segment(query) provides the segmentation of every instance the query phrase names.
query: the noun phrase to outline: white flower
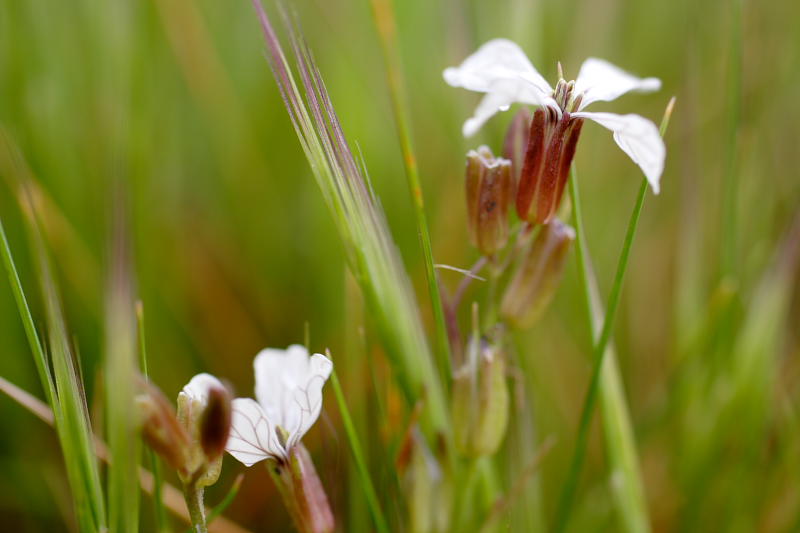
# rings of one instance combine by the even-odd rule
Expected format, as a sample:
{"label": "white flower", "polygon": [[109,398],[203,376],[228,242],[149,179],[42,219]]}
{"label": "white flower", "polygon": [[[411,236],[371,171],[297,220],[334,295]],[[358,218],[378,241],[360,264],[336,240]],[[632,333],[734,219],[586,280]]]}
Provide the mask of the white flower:
{"label": "white flower", "polygon": [[306,433],[318,418],[322,404],[322,387],[330,375],[334,364],[322,354],[310,355],[304,346],[292,345],[285,350],[268,348],[261,351],[254,360],[256,401],[249,398],[238,398],[233,401],[233,415],[231,433],[225,450],[248,467],[269,457],[279,460],[287,460],[290,451]]}
{"label": "white flower", "polygon": [[628,92],[635,91],[647,92],[658,90],[662,84],[655,78],[638,78],[601,59],[589,58],[582,65],[576,80],[568,83],[561,79],[554,90],[539,73],[517,44],[505,39],[496,39],[486,43],[457,67],[447,68],[443,74],[447,83],[455,87],[461,87],[486,94],[477,107],[473,116],[464,123],[463,134],[471,137],[495,112],[507,110],[513,102],[551,108],[560,121],[566,113],[570,119],[590,119],[612,131],[614,139],[620,147],[642,170],[655,193],[659,193],[659,182],[663,169],[666,150],[657,127],[650,121],[636,114],[620,115],[609,113],[593,113],[582,110],[595,101],[610,101]]}

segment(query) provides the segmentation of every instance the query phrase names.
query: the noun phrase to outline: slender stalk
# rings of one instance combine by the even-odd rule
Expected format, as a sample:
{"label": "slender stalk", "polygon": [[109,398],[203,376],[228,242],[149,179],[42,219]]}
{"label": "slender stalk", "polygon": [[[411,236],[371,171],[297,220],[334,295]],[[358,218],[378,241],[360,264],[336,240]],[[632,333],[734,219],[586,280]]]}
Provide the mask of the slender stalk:
{"label": "slender stalk", "polygon": [[726,159],[726,167],[724,179],[722,201],[722,258],[721,273],[722,277],[730,276],[735,274],[736,257],[738,180],[737,157],[737,141],[741,114],[742,80],[742,0],[731,0],[733,25],[731,35],[731,58],[728,100],[728,113],[729,121],[727,134]]}
{"label": "slender stalk", "polygon": [[[575,449],[558,507],[554,530],[558,533],[564,531],[570,516],[580,472],[584,461],[588,444],[588,435],[602,369],[618,306],[631,249],[649,184],[646,179],[642,179],[633,211],[630,218],[609,299],[605,312],[605,317],[599,339],[594,345],[592,357],[593,368],[580,419]],[[586,260],[585,236],[581,222],[580,233],[577,233],[579,258],[582,262]],[[675,99],[669,101],[660,129],[662,137],[666,130],[672,111]],[[581,273],[581,283],[585,300],[589,302],[587,309],[591,309],[591,295],[588,284],[588,278]],[[582,218],[579,201],[574,205],[577,220]],[[577,188],[576,180],[571,180],[570,190],[573,195]],[[576,194],[572,200],[580,200]]]}
{"label": "slender stalk", "polygon": [[[162,495],[162,490],[163,482],[160,462],[155,452],[151,449],[147,448],[146,453],[151,466],[153,478],[153,499],[155,510],[155,518],[156,530],[160,533],[167,531],[166,520],[166,511]],[[143,376],[149,380],[149,376],[147,360],[145,327],[143,303],[140,301],[136,301],[136,314],[138,341],[139,345],[140,365]]]}
{"label": "slender stalk", "polygon": [[203,497],[204,489],[193,483],[184,485],[184,495],[187,506],[193,527],[194,533],[206,533],[208,532],[204,508]]}
{"label": "slender stalk", "polygon": [[336,372],[333,372],[331,376],[334,391],[350,446],[353,457],[356,463],[357,470],[361,479],[361,485],[375,523],[376,530],[380,533],[387,533],[390,531],[380,506],[378,498],[371,480],[359,439],[357,434],[338,379]]}
{"label": "slender stalk", "polygon": [[37,370],[48,404],[55,409],[56,393],[45,353],[34,323],[30,309],[19,278],[3,225],[0,218],[0,251],[6,271],[30,347],[33,353]]}
{"label": "slender stalk", "polygon": [[430,237],[424,206],[424,201],[408,118],[408,108],[404,90],[405,85],[400,64],[400,57],[393,8],[390,0],[370,0],[383,54],[397,132],[404,161],[407,179],[414,206],[419,240],[424,256],[428,289],[434,317],[436,342],[438,346],[437,359],[442,380],[446,388],[452,372],[451,368],[450,349],[444,310],[436,276]]}
{"label": "slender stalk", "polygon": [[[603,426],[609,457],[609,467],[619,481],[613,484],[615,500],[627,531],[634,533],[649,531],[649,521],[629,412],[626,402],[613,343],[607,349],[600,377],[600,398],[603,417]],[[591,258],[586,246],[585,232],[583,224],[581,203],[575,167],[571,168],[570,189],[571,204],[575,206],[574,223],[576,228],[577,254],[580,291],[583,297],[583,308],[592,339],[592,343],[597,342],[604,319],[602,304],[592,266]]]}

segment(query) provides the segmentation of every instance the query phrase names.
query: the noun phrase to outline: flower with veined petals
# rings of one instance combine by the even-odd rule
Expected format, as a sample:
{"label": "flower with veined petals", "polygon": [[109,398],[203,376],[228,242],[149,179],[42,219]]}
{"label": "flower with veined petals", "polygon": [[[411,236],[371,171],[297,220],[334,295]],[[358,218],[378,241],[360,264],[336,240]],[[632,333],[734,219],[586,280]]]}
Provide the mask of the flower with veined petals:
{"label": "flower with veined petals", "polygon": [[296,445],[318,418],[322,404],[322,388],[333,368],[332,362],[322,354],[314,354],[310,356],[306,348],[300,345],[291,345],[285,350],[269,348],[263,350],[256,356],[254,363],[256,400],[248,398],[238,398],[233,401],[233,416],[231,433],[225,450],[248,467],[269,457],[283,462],[288,460],[292,449]]}
{"label": "flower with veined petals", "polygon": [[659,193],[659,181],[663,170],[666,150],[655,123],[635,114],[621,115],[583,111],[590,104],[597,101],[610,101],[630,91],[648,92],[658,90],[662,84],[655,78],[638,78],[601,59],[589,58],[582,64],[577,79],[569,82],[561,78],[554,89],[536,70],[519,46],[507,39],[495,39],[486,43],[457,67],[446,68],[444,78],[449,85],[486,94],[477,107],[473,116],[464,123],[463,132],[466,137],[472,135],[492,116],[516,103],[538,106],[531,123],[528,144],[517,193],[517,210],[520,217],[531,222],[545,223],[551,219],[561,199],[583,120],[589,119],[612,131],[615,142],[642,170],[654,193]]}

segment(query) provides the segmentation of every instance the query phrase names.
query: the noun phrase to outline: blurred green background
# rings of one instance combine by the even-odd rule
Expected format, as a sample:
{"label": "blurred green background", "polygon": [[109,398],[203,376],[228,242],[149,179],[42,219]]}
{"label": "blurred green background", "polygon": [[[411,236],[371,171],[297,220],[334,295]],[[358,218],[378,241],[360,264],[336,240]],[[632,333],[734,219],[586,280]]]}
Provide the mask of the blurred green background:
{"label": "blurred green background", "polygon": [[[516,39],[546,78],[554,80],[558,59],[570,79],[586,56],[602,57],[634,73],[663,79],[661,93],[631,96],[592,109],[640,113],[658,122],[670,95],[678,98],[667,139],[668,159],[660,197],[648,196],[634,249],[615,336],[635,428],[653,526],[656,531],[799,531],[800,523],[800,439],[798,435],[800,317],[795,250],[800,189],[796,158],[800,133],[800,6],[797,2],[612,0],[394,1],[414,131],[436,262],[466,268],[478,257],[465,238],[462,173],[464,152],[484,142],[498,150],[510,112],[497,116],[476,138],[464,140],[459,131],[480,96],[446,86],[440,74],[493,36]],[[0,0],[0,124],[19,146],[38,180],[68,316],[93,404],[102,344],[103,296],[113,181],[120,178],[128,188],[138,292],[145,306],[151,376],[171,398],[196,372],[207,371],[229,380],[240,396],[252,395],[251,359],[260,348],[302,342],[305,322],[310,324],[312,348],[344,355],[362,323],[352,320],[359,294],[349,285],[339,239],[289,122],[264,57],[262,35],[249,1],[173,0],[112,1]],[[296,8],[349,139],[358,144],[428,318],[424,273],[375,30],[368,0],[297,0]],[[551,514],[562,482],[589,373],[588,335],[581,307],[573,260],[549,316],[515,343],[526,363],[539,439],[554,434],[558,443],[543,465],[541,485],[547,514]],[[11,401],[0,396],[0,528],[8,532],[69,530],[71,506],[55,433]],[[640,174],[601,127],[585,127],[577,156],[589,243],[602,292],[609,289]],[[41,397],[41,390],[8,283],[0,283],[0,375]],[[335,507],[347,518],[347,442],[332,412],[306,438]],[[616,531],[601,440],[595,430],[573,530]],[[289,524],[263,468],[253,467],[227,516],[256,531],[282,531]],[[10,178],[0,182],[0,210],[38,321],[42,317],[21,218]],[[353,362],[340,369],[355,412],[369,402]],[[210,504],[220,499],[241,466],[227,457],[222,479],[208,494]],[[734,177],[736,226],[723,215],[724,182]],[[733,226],[734,268],[721,267],[723,233]],[[442,271],[443,282],[452,288],[461,276]],[[741,71],[736,70],[737,38],[742,51]],[[375,465],[376,480],[393,464]]]}

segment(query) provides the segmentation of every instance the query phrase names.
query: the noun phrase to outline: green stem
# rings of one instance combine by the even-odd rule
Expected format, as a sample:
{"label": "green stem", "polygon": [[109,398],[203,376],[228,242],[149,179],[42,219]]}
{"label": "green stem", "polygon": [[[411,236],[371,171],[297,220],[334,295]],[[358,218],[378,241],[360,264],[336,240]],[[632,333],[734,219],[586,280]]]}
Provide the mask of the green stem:
{"label": "green stem", "polygon": [[728,100],[728,115],[729,119],[727,135],[726,166],[723,189],[722,206],[722,259],[721,272],[723,278],[735,274],[736,256],[738,176],[737,163],[737,142],[741,111],[742,79],[741,75],[742,51],[742,0],[731,0],[732,8],[733,26],[731,36],[731,55],[730,76]]}
{"label": "green stem", "polygon": [[[620,481],[612,486],[617,507],[627,531],[631,533],[641,533],[649,531],[649,519],[633,433],[632,426],[613,345],[608,345],[600,377],[600,396],[603,426],[608,454],[609,468]],[[586,247],[585,232],[583,223],[579,190],[575,168],[571,169],[570,193],[572,204],[575,208],[574,217],[577,239],[577,253],[580,291],[583,296],[584,310],[591,334],[592,343],[597,342],[604,319],[601,299],[591,265],[591,257]]]}
{"label": "green stem", "polygon": [[408,119],[408,108],[404,92],[404,82],[400,65],[400,57],[397,39],[397,34],[391,0],[370,0],[383,54],[397,132],[404,161],[408,184],[414,206],[418,236],[424,257],[428,290],[434,316],[436,341],[438,346],[437,361],[442,382],[447,389],[451,372],[450,349],[444,310],[440,294],[435,270],[430,236],[424,208],[424,202]]}
{"label": "green stem", "polygon": [[[164,505],[162,492],[163,480],[160,463],[157,455],[152,449],[148,449],[146,453],[151,466],[153,477],[153,501],[155,509],[155,519],[156,531],[162,533],[167,531],[167,525],[166,510]],[[137,329],[141,370],[144,377],[149,380],[149,376],[147,360],[145,325],[143,305],[141,301],[136,301],[136,311]]]}
{"label": "green stem", "polygon": [[369,508],[374,520],[376,529],[380,533],[389,533],[389,528],[385,518],[381,510],[379,501],[373,485],[370,476],[358,436],[345,400],[337,374],[334,371],[331,376],[331,380],[336,398],[340,411],[342,419],[359,475],[361,479],[361,484],[365,494]]}
{"label": "green stem", "polygon": [[[588,446],[588,435],[602,369],[616,314],[632,245],[648,187],[647,179],[642,179],[634,208],[630,218],[605,314],[599,340],[595,343],[592,356],[593,366],[589,386],[586,394],[580,419],[575,449],[558,507],[555,524],[555,532],[561,533],[565,528],[569,519],[580,474]],[[576,231],[578,239],[579,258],[582,262],[586,260],[585,237],[581,221],[580,227]],[[591,311],[591,295],[588,285],[588,277],[581,272],[581,283],[587,308]],[[576,219],[582,218],[576,181],[571,179],[570,191],[574,196]],[[674,105],[674,97],[668,105],[663,118],[660,131],[663,137]]]}
{"label": "green stem", "polygon": [[184,496],[189,511],[194,533],[207,533],[207,525],[205,515],[203,499],[204,488],[198,486],[194,483],[189,483],[184,485]]}

